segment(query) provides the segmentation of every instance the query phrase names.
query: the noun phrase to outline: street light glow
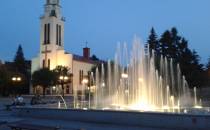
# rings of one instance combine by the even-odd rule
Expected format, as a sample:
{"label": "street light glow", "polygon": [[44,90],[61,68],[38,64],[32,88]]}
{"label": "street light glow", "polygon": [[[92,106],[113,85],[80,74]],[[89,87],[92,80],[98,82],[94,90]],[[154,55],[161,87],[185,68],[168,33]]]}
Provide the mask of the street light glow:
{"label": "street light glow", "polygon": [[128,78],[128,74],[124,73],[123,74],[122,72],[121,77],[125,79]]}
{"label": "street light glow", "polygon": [[87,84],[88,83],[88,79],[84,78],[82,81],[83,84]]}
{"label": "street light glow", "polygon": [[59,79],[62,80],[64,79],[64,76],[60,76]]}
{"label": "street light glow", "polygon": [[52,87],[54,91],[56,88],[55,86]]}
{"label": "street light glow", "polygon": [[68,80],[69,79],[68,76],[60,76],[59,79],[62,80]]}
{"label": "street light glow", "polygon": [[17,81],[21,81],[21,77],[17,77]]}
{"label": "street light glow", "polygon": [[22,80],[21,77],[12,77],[12,81],[16,82],[17,81],[18,82]]}
{"label": "street light glow", "polygon": [[15,81],[16,81],[16,77],[13,77],[12,80]]}
{"label": "street light glow", "polygon": [[64,76],[64,80],[68,80],[68,77],[66,76]]}

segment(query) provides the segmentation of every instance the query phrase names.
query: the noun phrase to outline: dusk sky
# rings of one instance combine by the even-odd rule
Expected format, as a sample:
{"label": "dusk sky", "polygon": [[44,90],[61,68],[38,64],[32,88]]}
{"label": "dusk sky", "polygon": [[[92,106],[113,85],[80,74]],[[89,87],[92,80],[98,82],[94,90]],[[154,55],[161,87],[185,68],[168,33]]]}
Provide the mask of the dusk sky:
{"label": "dusk sky", "polygon": [[[63,15],[66,19],[65,26],[65,48],[69,53],[82,54],[82,49],[85,45],[85,42],[88,41],[88,45],[91,49],[91,53],[105,60],[113,58],[117,42],[122,42],[126,41],[130,45],[135,34],[141,38],[144,42],[146,41],[150,30],[153,25],[158,35],[160,36],[162,32],[175,26],[178,30],[180,34],[184,36],[189,42],[190,49],[195,49],[202,58],[202,63],[206,63],[207,59],[210,55],[210,0],[61,0],[62,9]],[[17,50],[18,44],[22,44],[26,58],[30,59],[38,54],[39,48],[40,24],[39,17],[43,14],[44,8],[45,0],[1,0],[0,9],[0,14],[1,18],[0,23],[0,46],[1,44],[0,53],[0,60],[12,60]]]}

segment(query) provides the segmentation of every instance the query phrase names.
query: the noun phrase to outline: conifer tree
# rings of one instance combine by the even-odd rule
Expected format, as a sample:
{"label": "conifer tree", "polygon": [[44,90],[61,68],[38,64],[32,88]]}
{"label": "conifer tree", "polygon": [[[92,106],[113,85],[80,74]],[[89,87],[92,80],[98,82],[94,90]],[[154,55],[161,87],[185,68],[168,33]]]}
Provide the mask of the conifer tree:
{"label": "conifer tree", "polygon": [[27,73],[27,69],[26,66],[27,68],[24,55],[23,50],[21,44],[20,46],[19,44],[18,49],[15,56],[14,61],[14,66],[16,69],[16,71],[20,71],[18,72],[25,74]]}
{"label": "conifer tree", "polygon": [[20,92],[21,93],[25,93],[26,95],[29,91],[30,77],[31,77],[30,72],[30,66],[26,61],[24,55],[23,50],[21,45],[19,45],[15,56],[14,59],[13,65],[14,73],[18,73],[22,75],[22,81],[21,81],[23,85],[22,86]]}
{"label": "conifer tree", "polygon": [[154,50],[158,55],[159,53],[159,44],[158,40],[157,35],[154,28],[152,26],[152,29],[151,29],[149,37],[147,42],[149,46],[150,52],[151,54],[151,50]]}

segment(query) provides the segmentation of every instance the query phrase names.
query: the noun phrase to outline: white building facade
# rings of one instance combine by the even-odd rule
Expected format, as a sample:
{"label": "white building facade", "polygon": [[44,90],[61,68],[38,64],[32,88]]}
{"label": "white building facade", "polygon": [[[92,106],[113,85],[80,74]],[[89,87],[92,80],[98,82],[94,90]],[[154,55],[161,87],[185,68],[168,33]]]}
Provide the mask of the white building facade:
{"label": "white building facade", "polygon": [[[87,48],[83,48],[83,56],[80,56],[65,52],[64,47],[64,24],[65,20],[62,16],[60,2],[59,0],[46,0],[44,15],[40,18],[41,23],[40,34],[40,50],[38,56],[32,59],[31,73],[35,72],[35,71],[45,67],[49,68],[51,70],[55,69],[58,66],[64,66],[69,68],[73,76],[72,81],[70,84],[65,86],[65,90],[64,92],[66,95],[71,94],[76,90],[81,90],[81,79],[91,71],[91,68],[95,66],[98,62],[92,61],[90,58],[90,49],[86,47]],[[50,87],[50,88],[46,90],[48,95],[49,94],[56,94],[60,93],[60,89],[59,86],[55,86],[57,87]],[[42,91],[43,90],[37,90],[42,87],[34,87],[32,84],[30,88],[30,93],[33,94],[38,93],[38,91]],[[52,92],[55,91],[57,92]]]}

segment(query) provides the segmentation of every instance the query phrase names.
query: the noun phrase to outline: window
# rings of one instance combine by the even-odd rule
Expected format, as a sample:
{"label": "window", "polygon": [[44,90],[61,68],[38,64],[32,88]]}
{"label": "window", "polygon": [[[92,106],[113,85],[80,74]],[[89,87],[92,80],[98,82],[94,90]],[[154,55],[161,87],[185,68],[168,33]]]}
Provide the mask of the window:
{"label": "window", "polygon": [[62,34],[61,29],[62,28],[60,24],[59,26],[57,23],[56,28],[56,45],[62,46],[60,45],[62,45],[61,42],[62,42],[61,39],[61,32]]}
{"label": "window", "polygon": [[50,44],[50,24],[48,24],[48,36],[47,43]]}
{"label": "window", "polygon": [[47,40],[47,24],[45,24],[44,27],[44,44],[46,44]]}
{"label": "window", "polygon": [[42,44],[50,44],[50,24],[45,24],[44,27],[44,43]]}
{"label": "window", "polygon": [[58,34],[59,30],[59,25],[57,23],[56,28],[56,45],[59,45],[58,38],[59,40],[58,36],[59,38],[59,32]]}
{"label": "window", "polygon": [[79,83],[82,84],[83,76],[83,70],[80,70],[79,73]]}
{"label": "window", "polygon": [[61,25],[59,25],[59,44],[61,47]]}

